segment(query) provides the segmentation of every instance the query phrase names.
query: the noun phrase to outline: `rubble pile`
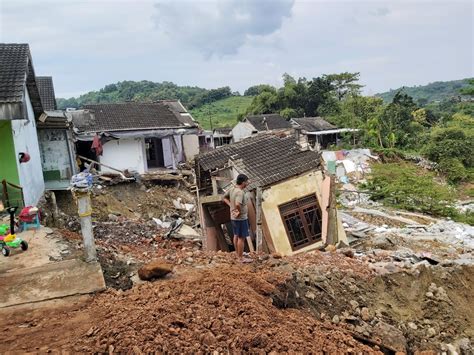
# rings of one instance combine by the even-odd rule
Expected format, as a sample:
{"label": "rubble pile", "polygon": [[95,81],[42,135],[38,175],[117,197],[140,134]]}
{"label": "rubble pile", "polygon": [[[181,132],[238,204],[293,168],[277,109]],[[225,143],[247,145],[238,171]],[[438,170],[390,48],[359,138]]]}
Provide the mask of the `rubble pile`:
{"label": "rubble pile", "polygon": [[136,352],[177,352],[181,353],[214,352],[304,352],[324,351],[329,352],[368,352],[372,349],[358,342],[349,334],[330,324],[324,325],[305,311],[293,309],[280,309],[272,304],[272,295],[279,292],[276,285],[283,281],[282,275],[271,272],[260,272],[256,274],[252,267],[246,268],[222,268],[190,273],[183,277],[141,285],[125,292],[110,291],[95,298],[87,311],[97,315],[95,323],[85,334],[79,334],[73,340],[74,350],[80,352],[123,352],[132,349]]}

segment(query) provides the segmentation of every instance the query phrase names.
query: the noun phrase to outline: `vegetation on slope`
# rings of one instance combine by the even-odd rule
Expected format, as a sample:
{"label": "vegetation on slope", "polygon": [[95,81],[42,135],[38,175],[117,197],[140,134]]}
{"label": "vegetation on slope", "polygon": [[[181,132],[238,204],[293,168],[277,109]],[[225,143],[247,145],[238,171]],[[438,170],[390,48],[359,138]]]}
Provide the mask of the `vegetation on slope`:
{"label": "vegetation on slope", "polygon": [[251,96],[233,96],[227,98],[212,102],[191,110],[193,116],[201,125],[204,129],[211,129],[211,120],[213,128],[220,127],[233,127],[238,121],[238,117],[241,117],[246,111],[254,98]]}
{"label": "vegetation on slope", "polygon": [[157,83],[149,81],[124,81],[107,85],[103,88],[97,91],[92,91],[75,98],[66,99],[62,98],[57,99],[58,109],[64,109],[69,107],[78,108],[85,104],[106,103],[123,102],[127,101],[150,102],[167,99],[178,99],[188,108],[198,107],[204,104],[208,103],[238,94],[239,93],[233,93],[229,87],[208,90],[203,88],[187,86],[179,86],[171,82],[167,82]]}
{"label": "vegetation on slope", "polygon": [[407,94],[413,98],[415,102],[422,106],[430,102],[444,100],[464,94],[463,89],[469,85],[469,78],[464,79],[449,81],[439,81],[424,85],[409,87],[404,87],[396,89],[391,89],[390,91],[374,95],[380,97],[386,102],[391,102],[398,91],[402,90]]}

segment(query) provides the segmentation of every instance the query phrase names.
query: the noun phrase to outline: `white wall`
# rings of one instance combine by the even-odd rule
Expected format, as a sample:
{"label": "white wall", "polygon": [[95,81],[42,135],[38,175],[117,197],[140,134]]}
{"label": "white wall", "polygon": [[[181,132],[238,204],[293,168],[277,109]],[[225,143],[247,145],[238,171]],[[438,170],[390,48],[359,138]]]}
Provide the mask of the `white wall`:
{"label": "white wall", "polygon": [[23,188],[24,197],[25,201],[25,205],[36,205],[43,194],[45,188],[42,170],[40,152],[37,135],[35,119],[33,110],[27,90],[25,90],[25,94],[28,120],[12,120],[12,130],[16,156],[21,152],[27,152],[31,158],[29,162],[20,164],[17,158],[17,161],[20,183]]}
{"label": "white wall", "polygon": [[70,179],[74,172],[69,151],[69,144],[67,132],[65,129],[40,129],[38,132],[38,137],[42,162],[43,170],[46,171],[59,170],[61,175],[61,179]]}
{"label": "white wall", "polygon": [[250,123],[246,122],[239,122],[232,130],[233,142],[238,142],[245,138],[250,137],[255,129]]}
{"label": "white wall", "polygon": [[195,156],[199,154],[199,139],[198,135],[194,134],[192,135],[183,135],[182,138],[182,142],[185,156],[188,161],[193,160]]}
{"label": "white wall", "polygon": [[[103,145],[103,155],[99,157],[99,162],[105,164],[117,169],[122,170],[136,171],[141,174],[145,173],[146,165],[146,157],[144,153],[144,138],[121,138],[123,139],[113,140],[108,142]],[[102,166],[102,172],[116,173],[117,172]]]}

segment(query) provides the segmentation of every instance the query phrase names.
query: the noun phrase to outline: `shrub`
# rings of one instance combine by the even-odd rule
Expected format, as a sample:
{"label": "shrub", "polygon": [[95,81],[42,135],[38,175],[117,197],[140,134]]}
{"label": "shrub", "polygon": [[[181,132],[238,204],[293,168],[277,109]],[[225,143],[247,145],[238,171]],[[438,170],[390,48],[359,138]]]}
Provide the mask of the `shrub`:
{"label": "shrub", "polygon": [[452,217],[456,214],[456,210],[452,206],[455,195],[450,187],[442,185],[436,182],[434,173],[427,171],[412,164],[406,163],[389,163],[387,164],[377,164],[372,166],[372,174],[365,186],[365,187],[371,194],[371,199],[380,201],[387,205],[413,211],[417,211],[434,215]]}
{"label": "shrub", "polygon": [[440,171],[445,174],[447,179],[450,183],[455,184],[465,180],[469,177],[466,169],[460,160],[456,158],[445,158],[440,161],[438,166]]}

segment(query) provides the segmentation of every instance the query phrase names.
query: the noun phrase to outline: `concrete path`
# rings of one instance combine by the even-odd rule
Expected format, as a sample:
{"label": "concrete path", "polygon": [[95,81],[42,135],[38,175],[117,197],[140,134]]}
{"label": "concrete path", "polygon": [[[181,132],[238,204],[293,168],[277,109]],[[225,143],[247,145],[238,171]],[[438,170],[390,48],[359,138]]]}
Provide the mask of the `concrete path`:
{"label": "concrete path", "polygon": [[17,235],[29,243],[29,250],[13,249],[9,257],[0,256],[0,308],[33,303],[75,295],[81,295],[100,291],[106,288],[100,263],[85,263],[82,258],[82,251],[75,248],[48,228],[42,228],[38,230],[29,230]]}

